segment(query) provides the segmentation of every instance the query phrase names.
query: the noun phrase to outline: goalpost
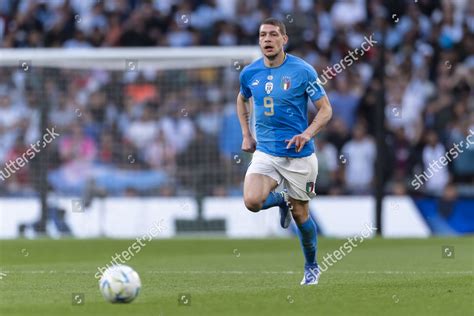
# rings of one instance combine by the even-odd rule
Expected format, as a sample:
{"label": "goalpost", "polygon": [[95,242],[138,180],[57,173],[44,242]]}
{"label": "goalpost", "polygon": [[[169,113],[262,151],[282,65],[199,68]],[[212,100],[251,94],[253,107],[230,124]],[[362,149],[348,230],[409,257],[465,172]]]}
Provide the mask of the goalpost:
{"label": "goalpost", "polygon": [[[238,76],[243,67],[261,55],[258,46],[241,46],[235,47],[137,48],[59,49],[0,49],[0,103],[12,119],[1,121],[0,169],[9,175],[0,179],[0,194],[4,196],[37,196],[41,199],[42,217],[37,224],[38,231],[44,232],[50,206],[48,195],[79,197],[82,202],[78,207],[87,207],[88,199],[95,195],[178,196],[188,195],[195,196],[235,194],[242,180],[245,157],[240,157],[240,146],[232,110],[238,90]],[[48,142],[46,135],[53,128],[60,135]],[[28,150],[31,155],[23,155],[25,161],[15,160]],[[39,147],[31,147],[38,140]]]}
{"label": "goalpost", "polygon": [[247,63],[259,57],[260,53],[258,46],[198,47],[177,48],[173,47],[145,48],[109,48],[45,49],[0,49],[0,63],[1,67],[10,66],[16,66],[21,67],[20,61],[28,61],[39,67],[45,67],[79,69],[89,69],[96,68],[111,70],[125,70],[125,61],[130,60],[139,60],[139,66],[142,70],[146,68],[158,70],[177,69],[196,69],[210,67],[234,67],[233,61],[242,61]]}

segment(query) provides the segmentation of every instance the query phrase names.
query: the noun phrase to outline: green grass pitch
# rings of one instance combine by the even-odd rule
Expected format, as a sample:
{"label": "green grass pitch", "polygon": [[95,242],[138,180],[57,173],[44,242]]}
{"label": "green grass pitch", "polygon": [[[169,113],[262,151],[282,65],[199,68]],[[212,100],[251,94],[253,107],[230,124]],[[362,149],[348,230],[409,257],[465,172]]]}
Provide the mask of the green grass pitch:
{"label": "green grass pitch", "polygon": [[[448,315],[473,315],[473,283],[474,237],[389,240],[378,238],[365,241],[321,275],[319,286],[301,287],[303,259],[297,239],[236,240],[228,239],[187,239],[155,240],[149,243],[127,263],[139,272],[142,282],[142,290],[138,298],[130,304],[111,304],[104,301],[100,294],[97,281],[94,277],[97,267],[107,264],[115,252],[120,252],[130,246],[131,240],[22,240],[0,241],[0,315],[62,315],[144,315],[157,316],[180,315]],[[319,258],[343,245],[345,240],[319,238]],[[442,246],[454,246],[452,258],[442,258]],[[191,295],[187,305],[179,305],[179,295]],[[73,293],[84,295],[83,301],[74,301]]]}

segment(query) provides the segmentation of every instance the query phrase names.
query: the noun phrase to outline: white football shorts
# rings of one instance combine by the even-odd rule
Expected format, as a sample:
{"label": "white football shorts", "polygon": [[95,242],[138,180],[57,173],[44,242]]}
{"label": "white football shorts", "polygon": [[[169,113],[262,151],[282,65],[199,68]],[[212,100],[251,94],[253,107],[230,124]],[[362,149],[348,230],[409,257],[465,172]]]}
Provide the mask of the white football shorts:
{"label": "white football shorts", "polygon": [[318,160],[314,153],[309,156],[300,158],[282,157],[273,156],[257,150],[254,153],[246,174],[260,174],[268,176],[274,179],[279,185],[283,184],[283,187],[288,190],[288,195],[294,199],[304,201],[308,201],[316,195],[315,190],[315,185],[318,172]]}

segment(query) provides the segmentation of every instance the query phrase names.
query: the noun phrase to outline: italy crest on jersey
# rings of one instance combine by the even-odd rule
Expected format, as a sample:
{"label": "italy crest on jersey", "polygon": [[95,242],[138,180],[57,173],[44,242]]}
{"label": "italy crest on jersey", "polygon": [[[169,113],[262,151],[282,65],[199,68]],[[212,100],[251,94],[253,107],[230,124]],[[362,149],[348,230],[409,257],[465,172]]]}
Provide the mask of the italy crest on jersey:
{"label": "italy crest on jersey", "polygon": [[284,76],[282,77],[281,86],[284,91],[286,91],[290,88],[291,84],[291,81],[289,76]]}

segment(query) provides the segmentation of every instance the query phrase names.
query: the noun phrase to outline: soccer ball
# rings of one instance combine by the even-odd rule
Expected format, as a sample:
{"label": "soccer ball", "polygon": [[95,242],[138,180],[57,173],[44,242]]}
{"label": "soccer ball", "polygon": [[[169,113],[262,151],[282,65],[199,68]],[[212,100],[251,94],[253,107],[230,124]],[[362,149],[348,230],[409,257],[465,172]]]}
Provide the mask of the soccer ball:
{"label": "soccer ball", "polygon": [[100,290],[104,298],[111,303],[128,303],[134,300],[138,296],[141,286],[141,282],[138,273],[130,267],[125,265],[114,265],[105,271],[99,281]]}

